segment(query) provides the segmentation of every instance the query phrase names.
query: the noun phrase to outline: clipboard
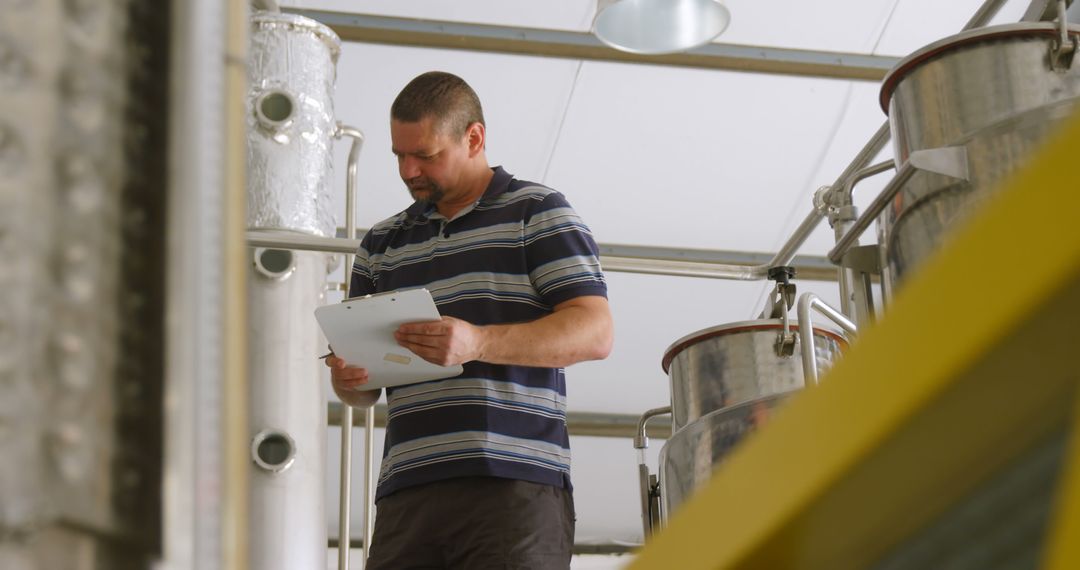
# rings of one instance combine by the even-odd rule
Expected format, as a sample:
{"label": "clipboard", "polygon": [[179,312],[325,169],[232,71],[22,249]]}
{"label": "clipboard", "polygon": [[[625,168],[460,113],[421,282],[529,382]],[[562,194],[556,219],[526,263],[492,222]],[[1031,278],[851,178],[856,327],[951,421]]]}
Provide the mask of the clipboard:
{"label": "clipboard", "polygon": [[440,315],[428,290],[423,287],[374,294],[316,308],[315,316],[334,353],[345,360],[348,365],[362,367],[368,370],[370,381],[359,390],[372,390],[461,375],[463,368],[459,365],[445,367],[431,363],[396,343],[393,334],[401,324],[441,320]]}

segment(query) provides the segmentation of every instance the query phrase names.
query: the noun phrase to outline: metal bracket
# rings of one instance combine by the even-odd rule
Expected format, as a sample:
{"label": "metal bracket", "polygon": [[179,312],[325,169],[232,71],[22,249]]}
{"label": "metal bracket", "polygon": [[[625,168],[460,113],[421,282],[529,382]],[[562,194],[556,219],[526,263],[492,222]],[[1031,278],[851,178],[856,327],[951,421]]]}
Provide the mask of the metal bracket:
{"label": "metal bracket", "polygon": [[783,328],[778,334],[774,349],[779,357],[789,357],[793,355],[797,338],[795,333],[790,329],[789,316],[789,310],[793,307],[796,296],[796,284],[778,282],[773,294],[773,310],[770,318],[780,318],[783,323]]}
{"label": "metal bracket", "polygon": [[924,149],[911,152],[908,158],[908,162],[913,167],[919,170],[943,175],[962,180],[970,180],[970,176],[968,166],[967,151],[965,146],[952,146],[929,149]]}
{"label": "metal bracket", "polygon": [[842,266],[867,274],[881,274],[881,263],[880,250],[877,244],[856,246],[849,249],[844,255],[841,262]]}
{"label": "metal bracket", "polygon": [[1062,73],[1067,72],[1070,68],[1075,55],[1080,46],[1076,37],[1068,37],[1068,40],[1064,42],[1059,38],[1054,39],[1051,44],[1050,53],[1049,57],[1051,70]]}
{"label": "metal bracket", "polygon": [[771,294],[770,311],[765,317],[773,319],[782,317],[794,304],[796,293],[796,288],[795,284],[785,283],[778,283]]}
{"label": "metal bracket", "polygon": [[1050,69],[1057,72],[1065,72],[1069,70],[1074,56],[1078,49],[1077,39],[1069,36],[1068,29],[1068,23],[1067,4],[1066,0],[1057,0],[1056,9],[1056,17],[1059,36],[1051,43],[1050,56]]}

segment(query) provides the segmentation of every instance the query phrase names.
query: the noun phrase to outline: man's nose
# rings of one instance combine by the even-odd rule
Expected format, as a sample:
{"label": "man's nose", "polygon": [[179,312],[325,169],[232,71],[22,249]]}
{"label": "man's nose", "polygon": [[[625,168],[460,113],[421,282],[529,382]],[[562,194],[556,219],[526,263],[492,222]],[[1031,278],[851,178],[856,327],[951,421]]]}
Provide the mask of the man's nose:
{"label": "man's nose", "polygon": [[406,156],[401,159],[399,163],[399,169],[402,180],[409,180],[417,177],[421,175],[421,171],[419,165],[419,163],[415,158]]}

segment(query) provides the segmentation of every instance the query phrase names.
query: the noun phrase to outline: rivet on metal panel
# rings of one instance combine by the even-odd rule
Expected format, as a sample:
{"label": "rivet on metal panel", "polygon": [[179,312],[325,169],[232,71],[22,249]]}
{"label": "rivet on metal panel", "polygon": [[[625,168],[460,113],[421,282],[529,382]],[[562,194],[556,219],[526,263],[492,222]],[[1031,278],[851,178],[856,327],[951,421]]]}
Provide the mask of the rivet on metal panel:
{"label": "rivet on metal panel", "polygon": [[29,74],[29,66],[26,60],[21,55],[15,47],[8,42],[0,41],[0,79],[5,87],[15,86],[26,82]]}
{"label": "rivet on metal panel", "polygon": [[52,430],[50,434],[50,454],[53,462],[64,480],[73,483],[85,479],[90,464],[85,443],[85,435],[80,427],[70,422],[65,422]]}
{"label": "rivet on metal panel", "polygon": [[62,386],[66,389],[69,396],[71,390],[83,390],[89,387],[92,382],[92,374],[91,369],[86,362],[80,362],[84,359],[73,359],[69,358],[62,360],[59,364],[59,371],[58,375]]}
{"label": "rivet on metal panel", "polygon": [[73,242],[66,245],[63,252],[65,262],[74,264],[75,263],[83,262],[89,259],[90,253],[85,244],[77,242]]}
{"label": "rivet on metal panel", "polygon": [[79,303],[87,303],[95,298],[96,287],[93,280],[75,272],[69,270],[62,280],[64,290],[72,301]]}
{"label": "rivet on metal panel", "polygon": [[70,156],[63,161],[61,166],[69,202],[76,213],[83,214],[93,213],[101,208],[105,192],[102,182],[94,166],[88,158],[81,156]]}

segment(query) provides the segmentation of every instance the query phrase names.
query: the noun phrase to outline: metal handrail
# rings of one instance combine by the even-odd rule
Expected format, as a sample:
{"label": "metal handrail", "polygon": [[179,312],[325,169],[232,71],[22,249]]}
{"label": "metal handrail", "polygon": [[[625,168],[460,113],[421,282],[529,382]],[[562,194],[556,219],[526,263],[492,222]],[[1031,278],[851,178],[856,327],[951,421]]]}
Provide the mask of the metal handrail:
{"label": "metal handrail", "polygon": [[[339,537],[345,537],[345,547],[338,549],[338,570],[349,570],[350,551],[348,541],[351,534],[351,471],[352,445],[352,407],[344,404],[341,419],[339,530]],[[334,134],[335,138],[348,137],[352,138],[347,170],[346,205],[345,226],[350,235],[355,234],[355,202],[359,154],[364,140],[362,132],[358,129],[339,124]],[[353,254],[347,251],[345,259],[345,279],[346,297],[350,289],[353,259]],[[368,477],[365,475],[365,501],[367,496]],[[373,453],[369,444],[365,451],[366,457]],[[367,513],[365,508],[365,533],[368,526]],[[370,543],[365,539],[365,555],[367,551],[366,545]],[[367,415],[373,418],[372,414]]]}
{"label": "metal handrail", "polygon": [[[705,261],[691,261],[610,255],[601,255],[600,260],[606,271],[747,281],[763,280],[767,275],[768,268],[782,261],[785,265],[793,260],[793,252],[807,237],[803,235],[801,240],[793,246],[788,246],[767,263],[752,265],[746,264],[716,263]],[[353,253],[359,248],[361,240],[357,239],[325,237],[273,230],[249,230],[247,234],[248,244],[253,247],[319,251],[330,253]],[[821,273],[820,268],[812,266],[811,270]]]}
{"label": "metal handrail", "polygon": [[814,293],[805,293],[800,298],[797,305],[797,315],[800,338],[800,344],[805,386],[816,385],[818,380],[816,355],[815,351],[813,325],[810,310],[814,308],[838,325],[851,335],[857,334],[857,326],[839,311],[823,301]]}

